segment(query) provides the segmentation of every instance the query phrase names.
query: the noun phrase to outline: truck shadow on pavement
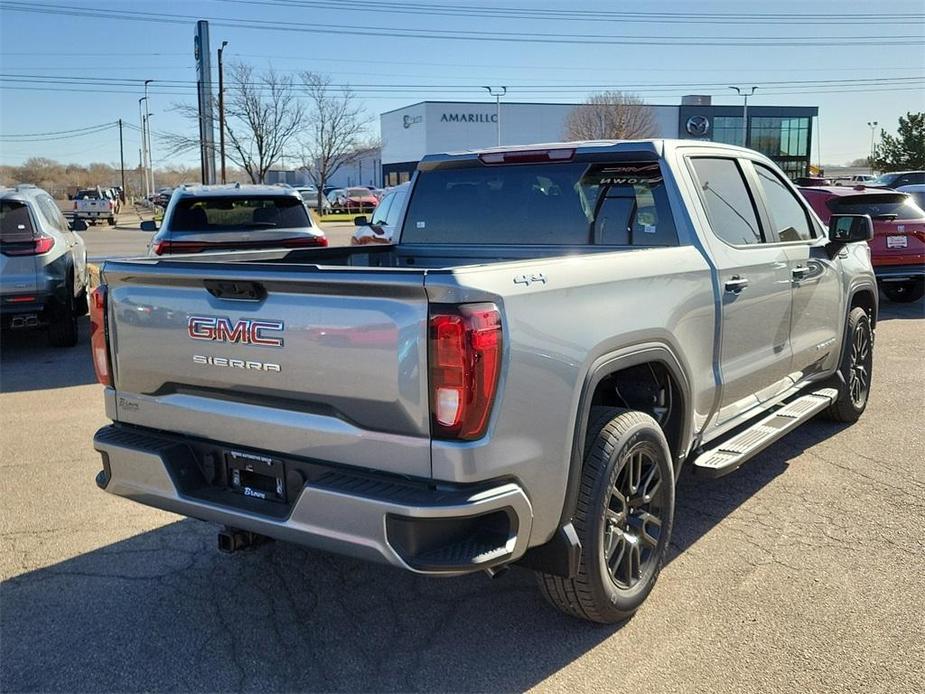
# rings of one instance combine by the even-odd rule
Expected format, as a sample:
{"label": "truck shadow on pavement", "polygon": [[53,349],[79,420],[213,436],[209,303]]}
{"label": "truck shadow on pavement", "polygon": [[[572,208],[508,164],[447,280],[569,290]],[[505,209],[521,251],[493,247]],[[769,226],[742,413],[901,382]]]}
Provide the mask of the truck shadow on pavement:
{"label": "truck shadow on pavement", "polygon": [[925,299],[921,299],[917,301],[908,303],[899,303],[893,302],[887,299],[881,294],[880,298],[878,320],[925,318]]}
{"label": "truck shadow on pavement", "polygon": [[84,385],[96,382],[89,346],[89,319],[85,316],[79,319],[79,339],[75,347],[61,348],[49,346],[45,329],[4,330],[0,338],[0,393],[18,392]]}
{"label": "truck shadow on pavement", "polygon": [[[5,690],[137,690],[509,691],[531,688],[615,634],[620,627],[590,625],[558,614],[542,600],[528,571],[516,569],[493,582],[481,574],[446,580],[423,578],[392,569],[276,543],[226,557],[216,552],[216,527],[188,518],[9,580],[0,585],[0,672]],[[731,476],[711,482],[681,475],[671,560],[712,530],[723,533],[722,520],[781,474],[803,450],[839,432],[840,426],[819,422],[801,428]],[[672,570],[670,563],[663,572],[663,583]]]}

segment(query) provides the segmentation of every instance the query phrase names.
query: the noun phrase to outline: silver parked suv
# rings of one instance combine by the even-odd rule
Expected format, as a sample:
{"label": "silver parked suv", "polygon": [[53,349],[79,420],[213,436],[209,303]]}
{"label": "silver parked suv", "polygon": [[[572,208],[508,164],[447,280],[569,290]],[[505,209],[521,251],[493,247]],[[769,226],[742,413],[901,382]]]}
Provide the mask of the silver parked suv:
{"label": "silver parked suv", "polygon": [[74,232],[85,230],[87,225],[79,219],[69,224],[52,198],[43,190],[31,185],[20,185],[14,188],[0,188],[0,324],[4,328],[18,328],[47,326],[49,339],[53,346],[73,346],[78,340],[77,319],[88,311],[87,300],[88,278],[85,247],[82,238]]}

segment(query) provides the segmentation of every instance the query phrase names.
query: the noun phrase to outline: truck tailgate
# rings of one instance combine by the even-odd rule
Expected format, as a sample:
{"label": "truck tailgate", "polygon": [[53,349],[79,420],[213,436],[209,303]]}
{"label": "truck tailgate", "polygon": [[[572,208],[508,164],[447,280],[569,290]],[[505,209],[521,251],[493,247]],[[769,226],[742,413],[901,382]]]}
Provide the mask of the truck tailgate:
{"label": "truck tailgate", "polygon": [[320,460],[419,476],[430,476],[429,422],[426,374],[427,304],[421,271],[302,267],[250,263],[144,262],[107,262],[103,279],[109,287],[108,315],[118,421],[161,429],[266,451],[281,451]]}

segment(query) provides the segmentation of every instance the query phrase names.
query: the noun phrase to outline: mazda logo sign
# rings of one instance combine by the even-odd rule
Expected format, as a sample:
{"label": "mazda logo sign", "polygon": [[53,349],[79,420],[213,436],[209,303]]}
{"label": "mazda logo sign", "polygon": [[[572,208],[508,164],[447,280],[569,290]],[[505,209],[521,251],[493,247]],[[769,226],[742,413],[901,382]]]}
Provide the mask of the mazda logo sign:
{"label": "mazda logo sign", "polygon": [[710,121],[706,116],[698,115],[689,117],[685,126],[688,134],[700,137],[705,136],[709,133],[710,127]]}

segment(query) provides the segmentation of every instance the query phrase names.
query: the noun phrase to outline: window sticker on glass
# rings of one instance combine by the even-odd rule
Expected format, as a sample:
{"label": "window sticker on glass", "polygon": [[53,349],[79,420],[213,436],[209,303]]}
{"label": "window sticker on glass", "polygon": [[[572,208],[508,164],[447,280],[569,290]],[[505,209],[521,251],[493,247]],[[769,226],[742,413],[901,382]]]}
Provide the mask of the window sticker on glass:
{"label": "window sticker on glass", "polygon": [[417,221],[416,224],[416,228],[421,229],[427,228],[426,227],[426,222],[424,221]]}

